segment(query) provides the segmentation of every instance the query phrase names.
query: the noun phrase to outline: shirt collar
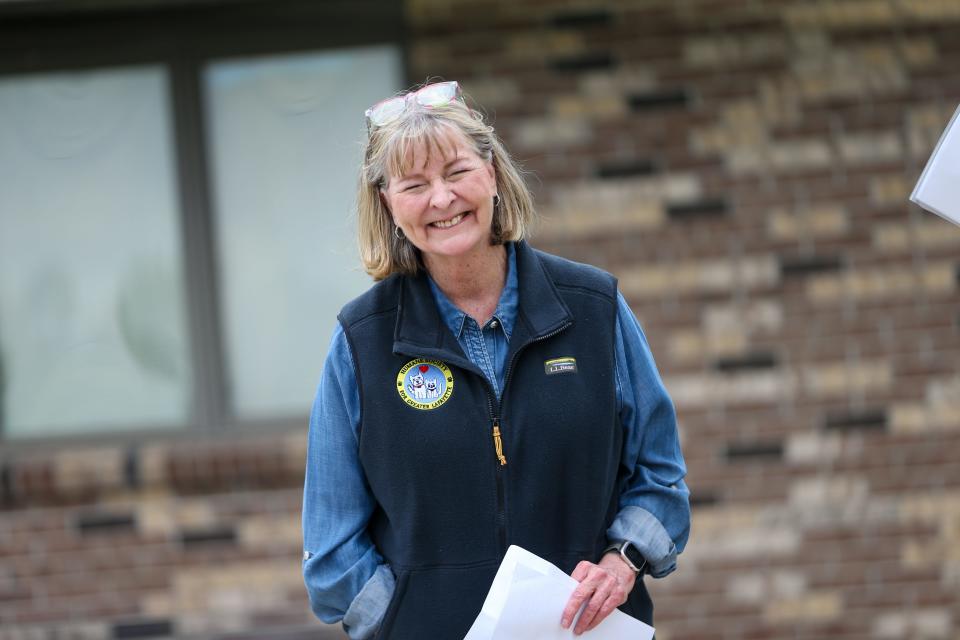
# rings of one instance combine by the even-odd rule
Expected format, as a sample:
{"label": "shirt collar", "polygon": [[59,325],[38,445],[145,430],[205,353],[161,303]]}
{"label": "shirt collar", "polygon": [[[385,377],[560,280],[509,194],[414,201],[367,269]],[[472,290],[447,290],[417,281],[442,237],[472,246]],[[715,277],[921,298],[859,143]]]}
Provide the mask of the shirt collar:
{"label": "shirt collar", "polygon": [[[383,313],[389,308],[395,308],[397,313],[393,339],[393,353],[414,357],[439,359],[471,371],[479,375],[484,375],[465,355],[456,337],[441,318],[425,272],[421,270],[416,276],[393,276],[383,281],[383,291],[392,290],[391,280],[397,280],[399,289],[395,303],[377,298],[383,306],[378,312]],[[511,350],[518,350],[533,341],[559,332],[572,324],[572,314],[560,296],[554,279],[560,277],[567,279],[567,262],[557,258],[551,258],[536,251],[522,240],[514,244],[517,282],[523,281],[523,298],[517,297],[516,318],[510,338]],[[556,273],[548,274],[547,259],[552,263],[550,269]],[[373,288],[379,291],[380,283]]]}
{"label": "shirt collar", "polygon": [[[511,336],[516,318],[518,305],[518,281],[516,265],[516,253],[513,243],[506,243],[507,261],[507,275],[504,287],[493,316],[500,324],[508,341]],[[442,320],[458,340],[462,334],[468,316],[453,304],[437,285],[432,278],[428,276],[428,282]]]}

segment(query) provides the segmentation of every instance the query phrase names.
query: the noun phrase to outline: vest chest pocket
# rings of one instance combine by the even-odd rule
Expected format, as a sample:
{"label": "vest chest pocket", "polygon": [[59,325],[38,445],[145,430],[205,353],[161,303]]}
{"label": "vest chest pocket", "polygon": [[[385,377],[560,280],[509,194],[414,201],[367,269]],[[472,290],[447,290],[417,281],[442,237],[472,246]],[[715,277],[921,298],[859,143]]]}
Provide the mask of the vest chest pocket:
{"label": "vest chest pocket", "polygon": [[613,367],[604,358],[574,348],[570,345],[546,345],[524,355],[507,392],[506,410],[503,418],[507,458],[511,452],[537,464],[535,468],[550,467],[550,473],[563,473],[595,464],[597,460],[604,460],[617,448],[620,435],[617,430],[615,385]]}

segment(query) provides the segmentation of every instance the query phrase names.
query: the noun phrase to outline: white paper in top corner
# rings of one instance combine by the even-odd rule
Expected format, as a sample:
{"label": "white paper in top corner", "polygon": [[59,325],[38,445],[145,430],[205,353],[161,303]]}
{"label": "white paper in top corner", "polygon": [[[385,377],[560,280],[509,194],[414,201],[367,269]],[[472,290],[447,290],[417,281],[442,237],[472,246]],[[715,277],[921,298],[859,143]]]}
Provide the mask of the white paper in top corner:
{"label": "white paper in top corner", "polygon": [[[560,628],[560,616],[578,582],[547,561],[513,544],[508,550],[494,579],[480,613],[464,640],[527,640],[532,637],[541,640],[568,640],[573,637],[573,623],[569,629]],[[581,636],[587,640],[618,640],[625,638],[640,640],[651,640],[655,629],[615,609],[604,621],[593,630]]]}
{"label": "white paper in top corner", "polygon": [[960,126],[959,122],[960,108],[959,106],[942,135],[917,183],[909,199],[927,210],[936,214],[960,226]]}

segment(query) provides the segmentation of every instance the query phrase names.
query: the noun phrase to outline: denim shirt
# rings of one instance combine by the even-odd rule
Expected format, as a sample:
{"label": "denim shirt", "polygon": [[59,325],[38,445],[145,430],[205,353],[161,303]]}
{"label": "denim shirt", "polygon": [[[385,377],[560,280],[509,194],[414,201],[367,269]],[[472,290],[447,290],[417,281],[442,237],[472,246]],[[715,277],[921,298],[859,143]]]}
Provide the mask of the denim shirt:
{"label": "denim shirt", "polygon": [[[310,420],[303,507],[304,558],[303,574],[314,613],[326,623],[341,621],[349,636],[355,640],[373,637],[395,589],[394,576],[366,533],[366,525],[376,505],[371,494],[358,458],[360,402],[352,356],[341,326],[336,325]],[[686,470],[680,449],[674,407],[662,383],[642,329],[623,297],[618,294],[615,353],[617,406],[625,436],[620,466],[628,470],[618,514],[607,533],[611,540],[630,540],[647,560],[652,577],[663,577],[676,569],[676,558],[688,539],[690,517],[688,491],[683,480]],[[519,295],[515,249],[507,244],[507,279],[493,316],[482,326],[457,308],[430,279],[430,287],[441,316],[468,358],[482,371],[498,397],[502,394],[508,346],[516,318]]]}

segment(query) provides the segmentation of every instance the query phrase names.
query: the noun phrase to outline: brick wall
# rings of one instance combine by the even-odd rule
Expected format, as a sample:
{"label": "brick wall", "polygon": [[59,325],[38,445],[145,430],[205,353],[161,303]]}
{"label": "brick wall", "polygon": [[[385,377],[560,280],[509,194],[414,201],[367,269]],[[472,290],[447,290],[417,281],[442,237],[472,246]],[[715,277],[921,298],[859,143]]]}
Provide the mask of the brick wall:
{"label": "brick wall", "polygon": [[[546,0],[408,0],[410,82],[433,76],[457,79],[491,114],[510,148],[531,172],[543,223],[534,241],[541,247],[612,270],[641,320],[679,413],[694,507],[693,534],[676,574],[653,584],[659,640],[712,638],[957,638],[960,632],[960,229],[908,205],[905,198],[960,97],[960,2],[953,0],[614,0],[603,2]],[[299,500],[304,433],[275,438],[42,452],[11,461],[0,475],[0,638],[303,637],[312,624],[299,578]]]}
{"label": "brick wall", "polygon": [[184,637],[229,639],[342,637],[338,631],[321,629],[309,611],[300,573],[301,538],[299,512],[306,443],[303,431],[269,439],[247,438],[228,443],[196,442],[153,444],[124,448],[105,446],[29,454],[7,464],[1,477],[3,509],[0,523],[0,640],[41,640]]}

